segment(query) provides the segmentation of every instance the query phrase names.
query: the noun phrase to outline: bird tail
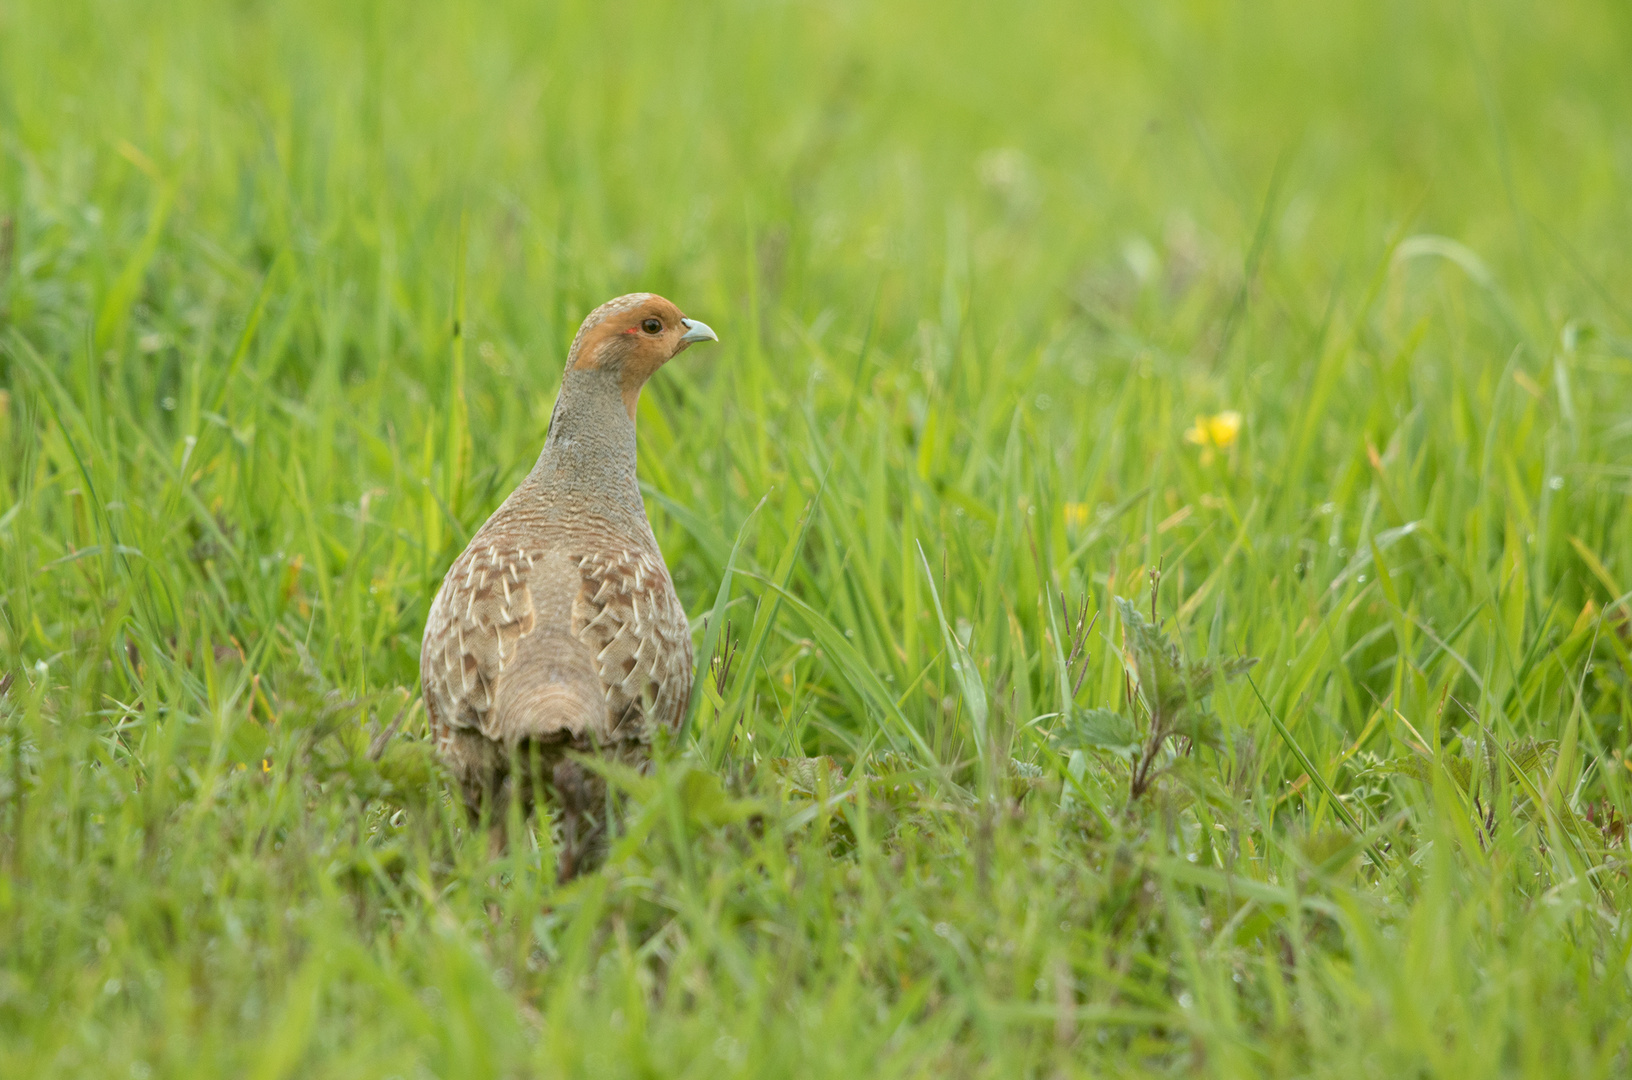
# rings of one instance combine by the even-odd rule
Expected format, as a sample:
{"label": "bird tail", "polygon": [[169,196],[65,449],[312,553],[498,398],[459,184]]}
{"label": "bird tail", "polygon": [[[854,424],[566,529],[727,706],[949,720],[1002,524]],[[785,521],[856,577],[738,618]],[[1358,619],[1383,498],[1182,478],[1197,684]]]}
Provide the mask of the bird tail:
{"label": "bird tail", "polygon": [[581,643],[564,635],[559,642],[529,641],[534,656],[519,659],[499,682],[497,701],[484,719],[484,735],[512,747],[525,740],[548,742],[602,735],[607,725],[608,702],[591,657]]}

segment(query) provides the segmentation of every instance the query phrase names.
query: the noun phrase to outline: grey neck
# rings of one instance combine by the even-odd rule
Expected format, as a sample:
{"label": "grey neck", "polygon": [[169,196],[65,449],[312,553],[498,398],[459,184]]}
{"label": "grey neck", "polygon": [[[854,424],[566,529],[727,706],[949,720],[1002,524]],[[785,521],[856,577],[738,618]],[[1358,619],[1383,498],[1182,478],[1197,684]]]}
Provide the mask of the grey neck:
{"label": "grey neck", "polygon": [[618,373],[602,370],[566,371],[543,450],[527,480],[547,502],[559,508],[596,513],[614,522],[650,531],[636,477],[636,428],[625,408]]}

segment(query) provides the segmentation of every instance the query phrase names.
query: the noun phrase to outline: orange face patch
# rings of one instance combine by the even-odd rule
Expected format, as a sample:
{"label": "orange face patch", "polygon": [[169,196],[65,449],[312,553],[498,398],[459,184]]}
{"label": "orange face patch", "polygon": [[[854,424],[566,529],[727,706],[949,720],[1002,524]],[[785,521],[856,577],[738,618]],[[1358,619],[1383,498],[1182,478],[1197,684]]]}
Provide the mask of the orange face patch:
{"label": "orange face patch", "polygon": [[[584,321],[570,350],[568,365],[570,369],[587,370],[617,365],[626,367],[633,360],[653,371],[683,347],[679,339],[683,333],[682,316],[677,307],[663,297],[648,293],[638,293],[616,298],[598,307]],[[656,334],[644,328],[649,321],[660,326]]]}
{"label": "orange face patch", "polygon": [[568,360],[568,370],[617,370],[623,400],[630,417],[634,417],[639,391],[651,374],[686,347],[684,317],[673,303],[656,294],[638,293],[616,298],[600,306],[586,318],[573,343]]}

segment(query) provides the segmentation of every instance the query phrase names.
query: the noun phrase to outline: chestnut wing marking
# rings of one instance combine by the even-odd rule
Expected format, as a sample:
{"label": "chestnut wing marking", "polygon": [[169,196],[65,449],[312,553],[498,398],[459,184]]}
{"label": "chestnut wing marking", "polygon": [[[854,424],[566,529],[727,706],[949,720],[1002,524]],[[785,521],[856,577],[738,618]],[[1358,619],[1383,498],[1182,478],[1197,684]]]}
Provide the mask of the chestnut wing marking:
{"label": "chestnut wing marking", "polygon": [[470,548],[455,562],[433,604],[422,649],[421,665],[423,688],[439,743],[450,728],[474,728],[486,731],[495,721],[489,715],[496,701],[499,683],[518,651],[520,640],[534,631],[538,621],[528,577],[541,552],[513,546],[490,544]]}
{"label": "chestnut wing marking", "polygon": [[609,737],[647,741],[656,727],[678,728],[691,690],[693,652],[688,624],[660,555],[642,550],[624,550],[578,557],[583,586],[572,606],[572,632],[593,651],[607,700]]}

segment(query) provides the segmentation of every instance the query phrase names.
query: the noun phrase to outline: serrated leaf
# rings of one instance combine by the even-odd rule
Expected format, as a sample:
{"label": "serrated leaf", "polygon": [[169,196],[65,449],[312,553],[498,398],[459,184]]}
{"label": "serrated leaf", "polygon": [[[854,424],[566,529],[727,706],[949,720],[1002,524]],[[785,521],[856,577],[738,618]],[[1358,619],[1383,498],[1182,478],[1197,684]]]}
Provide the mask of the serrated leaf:
{"label": "serrated leaf", "polygon": [[1141,736],[1133,721],[1121,713],[1105,708],[1074,710],[1053,736],[1056,746],[1062,750],[1091,749],[1118,752],[1133,752],[1141,742]]}
{"label": "serrated leaf", "polygon": [[1205,708],[1193,708],[1186,711],[1179,731],[1197,744],[1216,750],[1224,749],[1225,744],[1223,723],[1218,716]]}
{"label": "serrated leaf", "polygon": [[1184,734],[1209,745],[1222,745],[1222,724],[1205,709],[1205,701],[1213,691],[1215,683],[1240,677],[1256,663],[1256,658],[1232,657],[1219,660],[1188,661],[1159,625],[1147,622],[1132,600],[1116,598],[1125,631],[1125,653],[1150,711],[1154,730],[1166,734]]}
{"label": "serrated leaf", "polygon": [[1185,705],[1193,697],[1179,650],[1159,627],[1146,621],[1133,602],[1121,597],[1116,599],[1125,632],[1125,650],[1150,709],[1159,726]]}
{"label": "serrated leaf", "polygon": [[780,757],[770,759],[767,765],[769,772],[781,779],[788,790],[804,795],[814,797],[824,789],[829,792],[836,791],[840,786],[844,778],[843,770],[836,760],[830,756],[813,757]]}

